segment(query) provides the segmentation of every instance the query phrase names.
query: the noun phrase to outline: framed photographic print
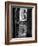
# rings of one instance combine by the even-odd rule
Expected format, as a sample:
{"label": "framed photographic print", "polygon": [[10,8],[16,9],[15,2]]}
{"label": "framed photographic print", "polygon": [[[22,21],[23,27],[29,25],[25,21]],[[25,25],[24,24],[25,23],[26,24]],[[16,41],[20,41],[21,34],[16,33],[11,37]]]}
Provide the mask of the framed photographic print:
{"label": "framed photographic print", "polygon": [[15,44],[28,43],[32,43],[37,42],[37,4],[35,3],[31,3],[17,2],[12,2],[9,1],[5,2],[5,44]]}

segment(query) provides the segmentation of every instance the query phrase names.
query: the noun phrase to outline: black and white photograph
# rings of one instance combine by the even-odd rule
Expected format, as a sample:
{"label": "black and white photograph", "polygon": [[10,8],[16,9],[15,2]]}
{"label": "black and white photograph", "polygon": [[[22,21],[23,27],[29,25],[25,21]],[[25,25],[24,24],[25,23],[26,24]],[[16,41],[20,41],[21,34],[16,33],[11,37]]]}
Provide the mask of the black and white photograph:
{"label": "black and white photograph", "polygon": [[12,14],[11,21],[12,19],[11,24],[12,28],[11,26],[12,32],[12,37],[15,38],[23,38],[28,37],[32,37],[32,8],[30,7],[21,8],[23,7],[19,8],[20,7],[13,7],[12,10]]}
{"label": "black and white photograph", "polygon": [[28,43],[32,43],[37,42],[37,4],[35,3],[31,3],[17,2],[6,2],[5,5],[5,11],[6,9],[5,14],[5,31],[6,29],[5,34],[5,43],[8,44],[15,44]]}

